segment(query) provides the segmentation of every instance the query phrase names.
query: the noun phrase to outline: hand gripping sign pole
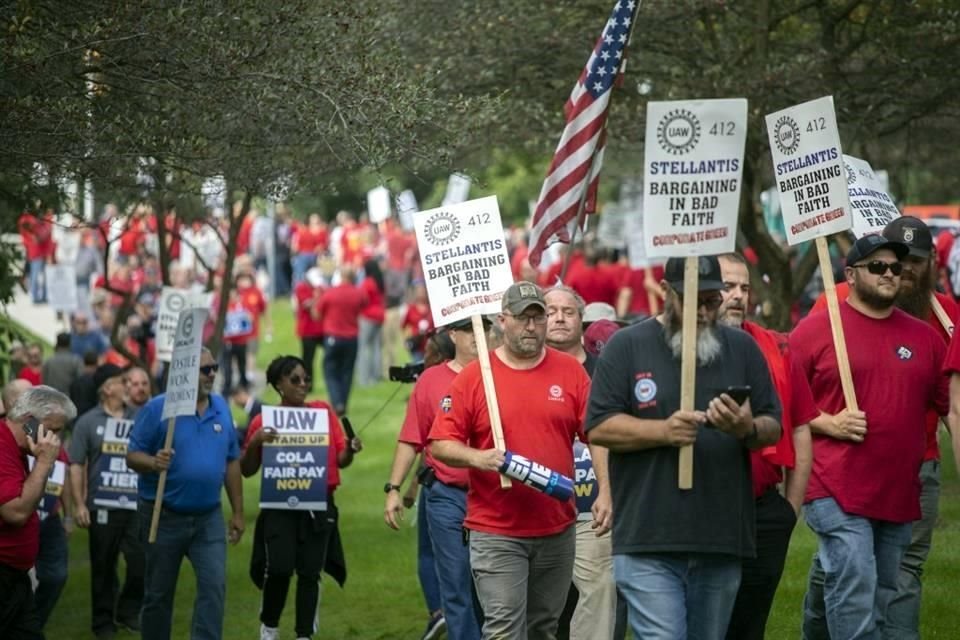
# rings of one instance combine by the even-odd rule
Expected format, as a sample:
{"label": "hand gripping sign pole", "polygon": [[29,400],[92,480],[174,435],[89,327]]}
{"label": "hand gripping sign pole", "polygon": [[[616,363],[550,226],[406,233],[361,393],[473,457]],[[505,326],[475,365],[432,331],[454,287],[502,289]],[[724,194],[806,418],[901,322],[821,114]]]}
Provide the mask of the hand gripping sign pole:
{"label": "hand gripping sign pole", "polygon": [[[747,101],[743,99],[648,102],[644,166],[643,237],[647,256],[655,258],[685,258],[682,319],[681,410],[691,411],[695,408],[697,317],[700,257],[732,252],[735,246],[747,118]],[[693,445],[680,447],[678,465],[678,488],[691,489],[693,485]]]}
{"label": "hand gripping sign pole", "polygon": [[[481,315],[500,312],[502,294],[513,282],[497,200],[495,196],[478,199],[415,213],[414,224],[434,324],[438,328],[470,317],[475,336],[485,395],[495,447],[502,451],[506,450],[485,334]],[[511,487],[510,480],[501,475],[501,488]]]}
{"label": "hand gripping sign pole", "polygon": [[858,409],[837,300],[832,268],[826,240],[828,235],[849,230],[853,224],[840,142],[832,96],[828,96],[766,115],[766,122],[775,176],[788,243],[792,245],[815,239],[824,285],[833,339],[845,401],[848,410],[854,411]]}
{"label": "hand gripping sign pole", "polygon": [[[181,311],[178,319],[161,420],[167,421],[164,449],[172,448],[174,437],[176,417],[182,415],[193,415],[196,411],[197,396],[199,383],[199,365],[201,356],[203,329],[207,315],[206,309],[189,309]],[[155,543],[167,477],[167,470],[162,470],[159,475],[156,495],[148,539],[149,543]]]}

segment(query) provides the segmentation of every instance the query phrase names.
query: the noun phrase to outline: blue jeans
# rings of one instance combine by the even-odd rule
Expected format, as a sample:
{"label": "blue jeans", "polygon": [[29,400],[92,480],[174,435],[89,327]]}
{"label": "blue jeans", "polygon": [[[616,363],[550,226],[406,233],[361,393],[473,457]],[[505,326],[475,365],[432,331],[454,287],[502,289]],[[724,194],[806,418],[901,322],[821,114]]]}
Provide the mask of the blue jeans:
{"label": "blue jeans", "polygon": [[896,595],[888,606],[884,631],[885,636],[902,640],[919,639],[923,568],[931,549],[933,532],[939,513],[938,504],[940,493],[940,460],[933,459],[924,462],[920,469],[921,492],[920,501],[922,515],[920,520],[913,522],[911,540],[900,565]]}
{"label": "blue jeans", "polygon": [[68,577],[68,542],[60,514],[47,516],[40,526],[40,549],[35,566],[38,585],[34,595],[34,619],[38,626],[38,631],[42,631],[62,592]]}
{"label": "blue jeans", "polygon": [[325,350],[323,364],[324,378],[331,404],[338,415],[343,415],[346,411],[347,403],[351,388],[358,347],[358,342],[356,338],[341,338],[330,336],[325,339]]}
{"label": "blue jeans", "polygon": [[180,567],[184,556],[189,559],[196,575],[197,585],[190,636],[191,640],[219,640],[222,636],[226,587],[226,530],[221,507],[202,514],[182,514],[163,509],[159,522],[156,543],[147,543],[154,503],[141,501],[139,505],[141,538],[145,549],[145,591],[141,616],[142,640],[170,640],[174,599]]}
{"label": "blue jeans", "polygon": [[864,638],[881,638],[887,607],[897,591],[897,578],[901,561],[911,537],[911,524],[885,522],[847,514],[829,497],[806,503],[804,510],[806,523],[818,536],[818,551],[814,557],[805,598],[802,633],[804,640],[815,640],[831,638],[849,640]]}
{"label": "blue jeans", "polygon": [[293,274],[293,284],[295,285],[304,280],[306,272],[317,264],[317,255],[312,252],[307,253],[297,253],[292,258],[291,263]]}
{"label": "blue jeans", "polygon": [[436,481],[432,486],[421,490],[421,502],[426,502],[426,514],[432,540],[437,575],[441,589],[443,610],[447,625],[447,633],[450,638],[460,640],[480,640],[480,621],[474,605],[469,550],[463,539],[463,523],[466,513],[466,491]]}
{"label": "blue jeans", "polygon": [[442,609],[442,600],[430,529],[427,519],[426,510],[425,487],[421,487],[421,493],[417,505],[417,538],[418,542],[417,559],[418,576],[429,614]]}
{"label": "blue jeans", "polygon": [[29,288],[32,301],[37,304],[46,302],[46,290],[45,275],[44,271],[46,262],[44,258],[38,258],[29,261]]}
{"label": "blue jeans", "polygon": [[614,574],[620,595],[627,600],[629,621],[634,637],[646,640],[723,640],[738,590],[741,572],[741,560],[737,557],[717,554],[648,553],[614,555]]}

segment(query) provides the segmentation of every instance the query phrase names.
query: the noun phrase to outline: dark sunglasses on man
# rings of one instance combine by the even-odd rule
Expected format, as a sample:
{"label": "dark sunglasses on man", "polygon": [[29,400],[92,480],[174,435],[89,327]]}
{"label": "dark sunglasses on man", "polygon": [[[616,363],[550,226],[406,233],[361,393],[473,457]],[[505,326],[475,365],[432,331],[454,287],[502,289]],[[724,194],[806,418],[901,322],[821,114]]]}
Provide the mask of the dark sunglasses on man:
{"label": "dark sunglasses on man", "polygon": [[900,276],[903,270],[903,264],[900,262],[894,262],[890,263],[879,260],[874,260],[864,264],[858,264],[850,265],[854,268],[866,268],[868,272],[874,275],[882,276],[889,270],[893,276]]}
{"label": "dark sunglasses on man", "polygon": [[210,365],[199,366],[199,370],[203,375],[208,377],[216,375],[219,370],[219,364],[214,364]]}

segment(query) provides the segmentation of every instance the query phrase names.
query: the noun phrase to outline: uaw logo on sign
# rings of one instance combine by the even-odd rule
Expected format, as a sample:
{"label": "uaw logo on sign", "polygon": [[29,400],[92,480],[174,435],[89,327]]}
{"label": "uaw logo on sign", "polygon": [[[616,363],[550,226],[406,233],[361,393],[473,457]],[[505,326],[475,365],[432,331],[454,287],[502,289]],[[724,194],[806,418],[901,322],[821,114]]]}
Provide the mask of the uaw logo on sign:
{"label": "uaw logo on sign", "polygon": [[855,183],[857,179],[856,173],[853,167],[848,163],[844,163],[847,179],[847,184],[851,185]]}
{"label": "uaw logo on sign", "polygon": [[676,155],[682,155],[692,151],[700,140],[701,126],[697,117],[689,110],[680,108],[671,111],[662,118],[657,129],[657,138],[660,145],[667,152]]}
{"label": "uaw logo on sign", "polygon": [[433,244],[442,246],[453,242],[459,237],[461,228],[458,219],[452,214],[445,212],[439,212],[430,218],[425,229],[426,234]]}
{"label": "uaw logo on sign", "polygon": [[774,139],[780,152],[786,155],[791,155],[797,150],[800,138],[799,133],[799,128],[795,120],[791,117],[785,115],[776,122]]}

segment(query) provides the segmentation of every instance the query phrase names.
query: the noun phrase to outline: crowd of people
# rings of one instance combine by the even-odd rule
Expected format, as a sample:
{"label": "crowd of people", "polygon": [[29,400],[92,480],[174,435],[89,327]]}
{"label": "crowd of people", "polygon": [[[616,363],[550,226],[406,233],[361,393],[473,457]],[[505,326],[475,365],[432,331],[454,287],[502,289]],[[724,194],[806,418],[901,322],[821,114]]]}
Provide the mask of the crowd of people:
{"label": "crowd of people", "polygon": [[[283,406],[326,410],[330,418],[326,511],[261,511],[256,518],[250,576],[262,591],[260,638],[276,639],[291,580],[296,573],[295,634],[307,639],[317,632],[320,572],[345,576],[335,491],[363,443],[342,426],[353,382],[369,386],[384,379],[402,347],[425,367],[413,387],[384,488],[384,522],[397,530],[407,508],[418,504],[418,572],[428,620],[422,638],[624,638],[628,628],[639,638],[763,638],[796,523],[801,516],[818,538],[803,606],[803,638],[919,638],[921,575],[930,550],[939,496],[938,420],[945,417],[953,435],[960,425],[960,351],[934,304],[954,323],[960,314],[952,296],[939,292],[941,260],[928,228],[917,218],[899,218],[880,234],[849,242],[838,292],[857,407],[845,397],[823,298],[786,334],[756,324],[750,252],[698,258],[699,288],[685,291],[683,259],[635,270],[614,253],[591,248],[573,251],[562,283],[560,259],[540,272],[531,269],[521,234],[509,234],[516,281],[503,295],[501,312],[483,320],[493,386],[486,387],[471,320],[434,329],[413,236],[389,221],[376,227],[342,213],[332,230],[317,216],[289,230],[288,274],[265,284],[256,245],[257,213],[250,214],[250,239],[235,268],[230,297],[221,353],[202,351],[196,415],[177,417],[172,447],[165,444],[164,395],[150,396],[160,370],[149,346],[161,280],[151,269],[151,212],[136,214],[144,239],[114,258],[105,244],[109,278],[90,278],[90,308],[78,310],[46,361],[39,343],[19,347],[13,379],[2,389],[5,417],[0,432],[0,573],[7,599],[0,609],[0,637],[39,637],[67,578],[66,530],[88,529],[91,567],[90,629],[102,639],[128,627],[148,638],[169,638],[180,563],[188,557],[198,577],[191,636],[222,638],[226,591],[226,546],[244,535],[243,480],[260,472],[263,446],[278,437],[264,422],[250,365],[268,304],[263,291],[291,294],[302,353],[274,358],[264,375]],[[137,499],[109,507],[97,501],[106,446],[103,432],[118,421],[129,421],[121,472],[136,478]],[[696,382],[691,410],[681,403],[682,306],[689,296],[697,297]],[[180,288],[204,288],[194,266],[219,261],[192,244],[193,264],[181,248],[168,280]],[[111,331],[117,291],[137,301],[125,332]],[[678,487],[679,451],[692,450],[693,488]],[[326,400],[310,400],[317,352],[322,351]],[[166,476],[156,542],[146,542],[162,473]],[[560,476],[574,480],[574,498],[551,491]],[[235,426],[225,395],[248,417]],[[103,286],[118,274],[130,279],[130,289]],[[143,368],[113,347],[118,341],[128,344]],[[128,569],[122,585],[115,574],[120,553]],[[232,511],[226,522],[220,500],[224,488]],[[495,391],[499,418],[490,415],[489,391]],[[86,228],[80,244],[98,242]]]}

